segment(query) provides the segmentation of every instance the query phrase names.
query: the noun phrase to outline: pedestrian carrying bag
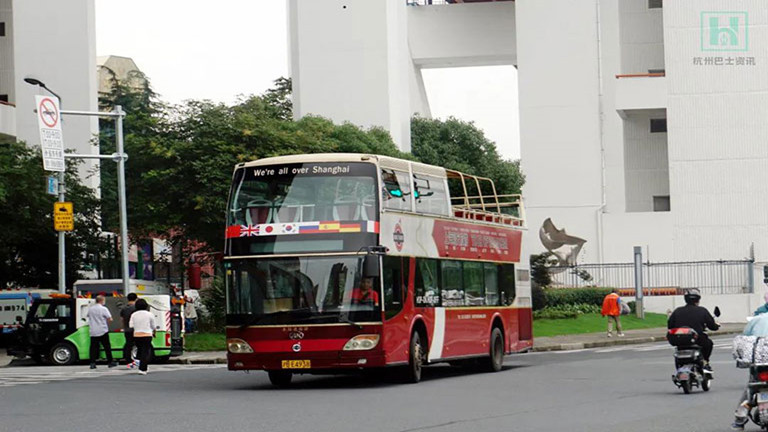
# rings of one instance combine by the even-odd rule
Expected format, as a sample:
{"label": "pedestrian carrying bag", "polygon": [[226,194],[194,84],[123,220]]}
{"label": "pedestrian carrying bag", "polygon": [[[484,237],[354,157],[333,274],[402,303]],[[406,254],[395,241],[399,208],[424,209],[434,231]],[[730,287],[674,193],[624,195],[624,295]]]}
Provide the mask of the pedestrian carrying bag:
{"label": "pedestrian carrying bag", "polygon": [[622,302],[621,304],[620,302],[621,314],[622,315],[626,315],[630,314],[630,308],[627,303]]}

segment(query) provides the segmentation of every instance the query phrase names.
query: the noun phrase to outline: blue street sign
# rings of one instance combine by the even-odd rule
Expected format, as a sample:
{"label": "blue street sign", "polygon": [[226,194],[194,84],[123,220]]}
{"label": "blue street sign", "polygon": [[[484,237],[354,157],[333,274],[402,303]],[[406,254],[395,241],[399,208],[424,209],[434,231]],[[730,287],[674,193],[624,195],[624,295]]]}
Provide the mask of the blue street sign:
{"label": "blue street sign", "polygon": [[53,176],[49,176],[47,179],[47,193],[53,195],[58,195],[58,180],[57,178]]}

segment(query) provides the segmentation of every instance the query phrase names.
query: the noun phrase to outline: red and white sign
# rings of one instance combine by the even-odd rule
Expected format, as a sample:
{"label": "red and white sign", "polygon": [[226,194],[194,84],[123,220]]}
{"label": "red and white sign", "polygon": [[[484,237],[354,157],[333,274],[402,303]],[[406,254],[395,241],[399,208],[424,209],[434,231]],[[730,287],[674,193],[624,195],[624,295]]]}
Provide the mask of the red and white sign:
{"label": "red and white sign", "polygon": [[512,262],[520,261],[522,232],[518,230],[440,220],[435,220],[432,236],[438,251],[439,256],[472,259],[477,259]]}
{"label": "red and white sign", "polygon": [[520,262],[522,233],[519,227],[510,227],[439,218],[421,217],[387,212],[382,214],[380,243],[398,254],[431,257],[439,257],[515,263]]}
{"label": "red and white sign", "polygon": [[51,96],[47,96],[35,95],[36,101],[38,123],[39,127],[44,169],[48,171],[57,171],[61,172],[65,171],[63,138],[61,126],[61,116],[58,98]]}

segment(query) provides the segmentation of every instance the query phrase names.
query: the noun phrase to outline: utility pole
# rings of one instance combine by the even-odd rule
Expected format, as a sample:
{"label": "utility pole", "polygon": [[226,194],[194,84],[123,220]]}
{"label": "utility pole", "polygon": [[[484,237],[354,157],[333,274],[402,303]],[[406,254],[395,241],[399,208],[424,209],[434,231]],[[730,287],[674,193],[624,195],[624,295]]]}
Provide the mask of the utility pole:
{"label": "utility pole", "polygon": [[[112,112],[65,111],[60,109],[60,115],[65,115],[114,118],[116,122],[116,130],[117,152],[110,155],[94,154],[64,154],[64,158],[87,159],[111,159],[117,163],[120,230],[122,260],[121,264],[123,292],[127,294],[129,285],[128,243],[127,220],[127,211],[125,185],[125,162],[128,157],[124,152],[123,129],[123,120],[125,113],[118,104]],[[66,289],[65,256],[65,231],[58,231],[59,277],[59,293],[65,293]],[[61,97],[50,89],[41,81],[34,78],[28,77],[23,80],[31,85],[39,86],[58,98],[59,107],[61,105]],[[58,202],[65,202],[65,171],[59,171],[59,179]]]}

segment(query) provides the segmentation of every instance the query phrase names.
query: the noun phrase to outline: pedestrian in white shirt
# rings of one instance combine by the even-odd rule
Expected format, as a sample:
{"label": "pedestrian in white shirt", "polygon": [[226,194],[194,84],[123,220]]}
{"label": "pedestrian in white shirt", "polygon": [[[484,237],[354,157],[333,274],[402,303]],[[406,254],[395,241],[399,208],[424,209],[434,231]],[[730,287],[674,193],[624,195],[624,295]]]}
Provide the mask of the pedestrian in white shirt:
{"label": "pedestrian in white shirt", "polygon": [[138,350],[139,374],[146,375],[148,364],[152,351],[152,340],[155,335],[155,330],[156,326],[153,314],[148,310],[149,306],[145,299],[138,299],[135,304],[136,311],[130,316],[129,327],[133,328],[134,342]]}
{"label": "pedestrian in white shirt", "polygon": [[112,319],[110,311],[104,306],[105,302],[105,295],[98,295],[96,298],[96,303],[89,307],[87,314],[89,328],[90,342],[90,348],[89,352],[90,358],[90,369],[96,369],[96,361],[100,355],[99,344],[103,346],[108,363],[109,369],[118,365],[113,361],[112,352],[109,336],[109,330],[108,326]]}

